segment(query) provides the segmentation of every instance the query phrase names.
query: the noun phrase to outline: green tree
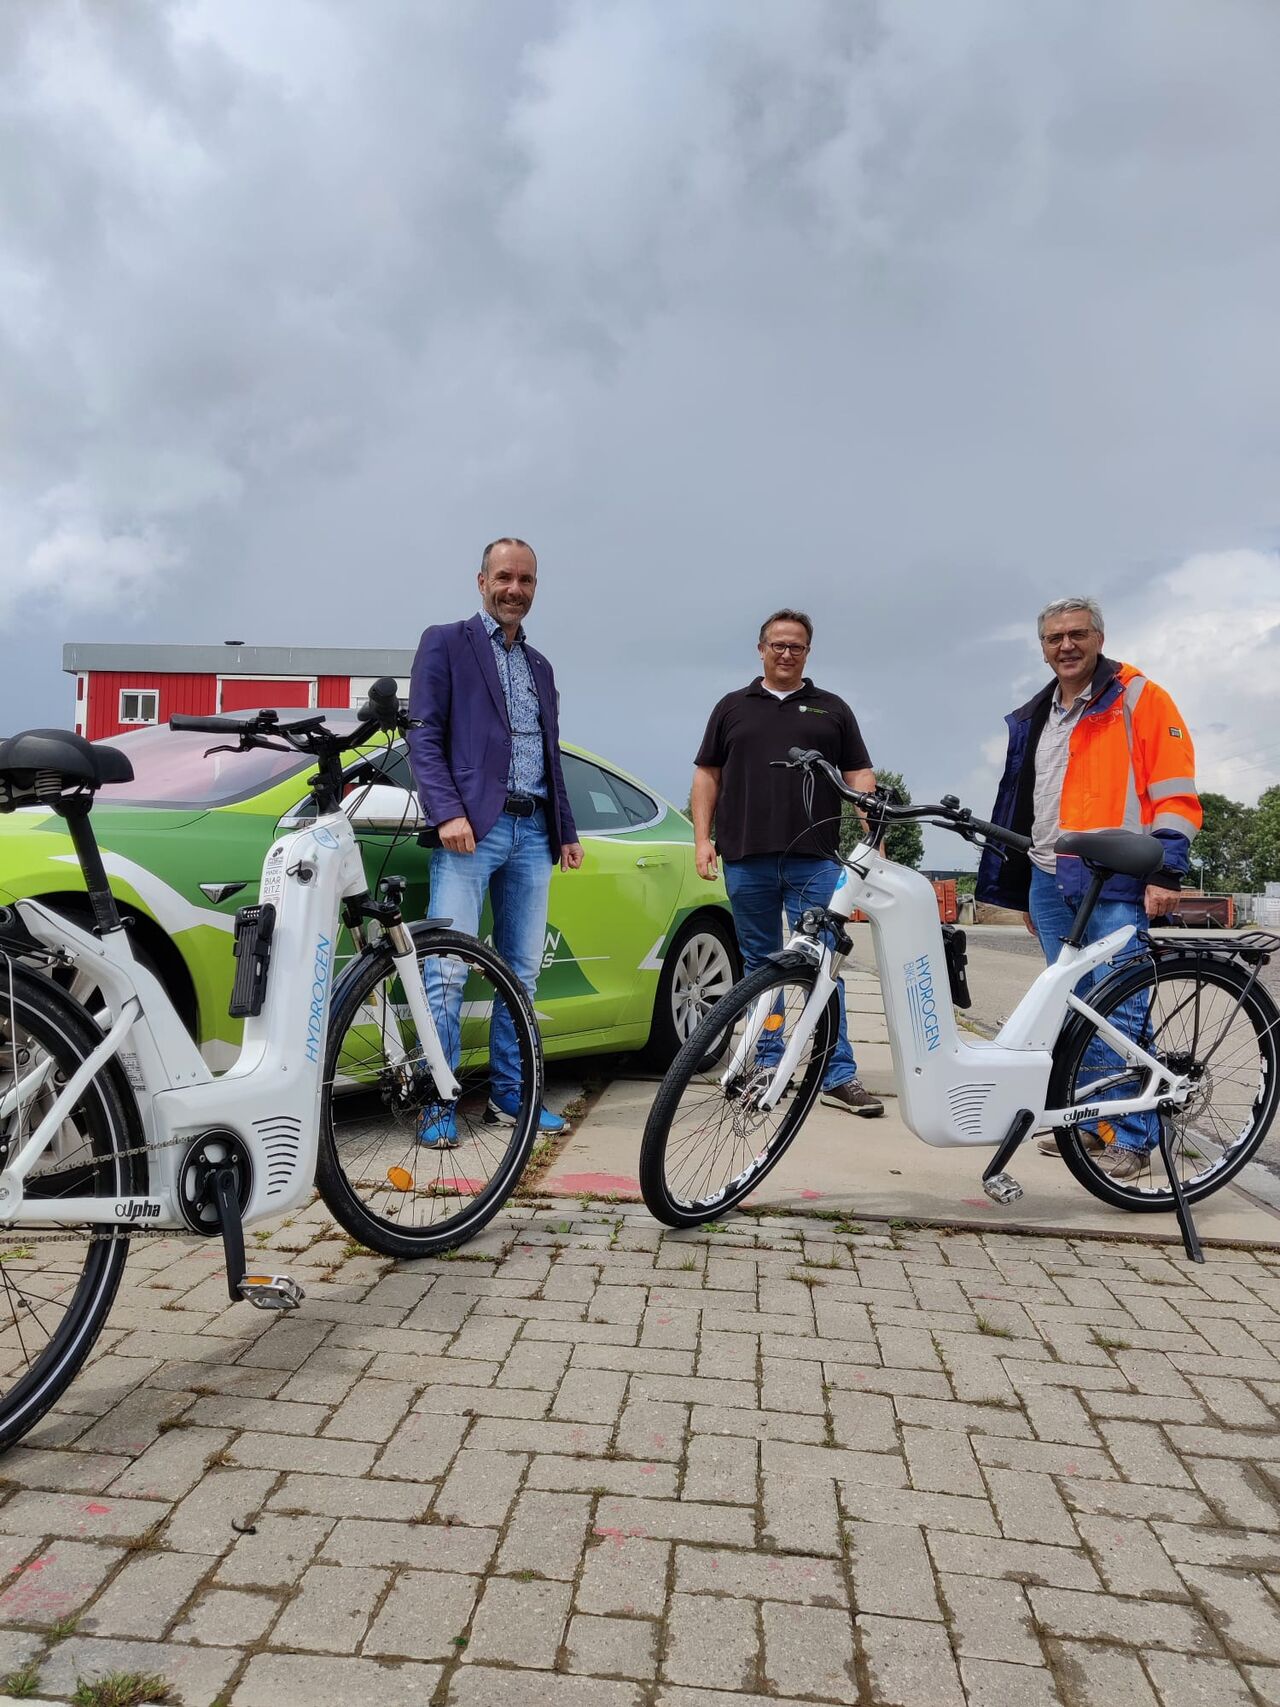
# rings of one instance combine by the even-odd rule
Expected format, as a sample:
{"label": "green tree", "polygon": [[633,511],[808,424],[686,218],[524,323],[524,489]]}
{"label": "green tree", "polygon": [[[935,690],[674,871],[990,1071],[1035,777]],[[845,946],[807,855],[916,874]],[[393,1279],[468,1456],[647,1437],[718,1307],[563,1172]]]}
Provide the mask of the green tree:
{"label": "green tree", "polygon": [[1195,860],[1203,860],[1203,881],[1206,890],[1245,890],[1251,882],[1253,810],[1220,794],[1205,791],[1200,796],[1205,821],[1192,846],[1191,876],[1197,871]]}
{"label": "green tree", "polygon": [[1248,837],[1250,877],[1251,887],[1258,892],[1266,882],[1280,880],[1280,785],[1273,785],[1260,796],[1257,806],[1249,816]]}
{"label": "green tree", "polygon": [[[909,822],[896,824],[890,829],[885,839],[884,850],[889,858],[915,869],[919,868],[924,852],[923,833],[918,823]],[[861,826],[851,805],[845,802],[842,811],[839,844],[841,855],[845,854],[860,838]],[[896,790],[904,804],[911,804],[911,796],[900,773],[886,769],[877,769],[875,773],[877,784],[884,788]]]}

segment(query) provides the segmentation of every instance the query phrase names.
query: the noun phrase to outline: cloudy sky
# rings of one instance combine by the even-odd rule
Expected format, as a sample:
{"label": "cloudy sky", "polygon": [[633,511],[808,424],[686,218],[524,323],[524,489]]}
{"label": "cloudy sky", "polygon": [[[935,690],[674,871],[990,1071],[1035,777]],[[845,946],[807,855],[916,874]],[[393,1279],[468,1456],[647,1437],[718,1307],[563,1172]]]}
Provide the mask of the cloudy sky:
{"label": "cloudy sky", "polygon": [[989,805],[1004,713],[1044,677],[1031,632],[1038,605],[1065,592],[1093,592],[1108,611],[1108,646],[1170,687],[1199,743],[1201,783],[1249,799],[1280,776],[1280,100],[1280,10],[1272,0],[947,0],[270,0],[8,0],[0,16],[0,729],[72,717],[64,640],[412,645],[424,624],[470,613],[479,545],[511,531],[536,543],[542,575],[530,633],[558,666],[565,731],[680,799],[710,703],[754,674],[756,625],[778,603],[801,604],[817,620],[814,677],[855,704],[876,760],[902,769],[917,797],[950,789]]}

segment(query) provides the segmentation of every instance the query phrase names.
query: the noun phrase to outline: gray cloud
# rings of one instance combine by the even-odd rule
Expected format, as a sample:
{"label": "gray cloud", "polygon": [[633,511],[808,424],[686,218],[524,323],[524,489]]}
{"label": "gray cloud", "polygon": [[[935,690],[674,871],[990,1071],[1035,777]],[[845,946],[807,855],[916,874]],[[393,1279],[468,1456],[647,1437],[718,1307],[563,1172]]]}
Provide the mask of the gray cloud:
{"label": "gray cloud", "polygon": [[1211,654],[1232,622],[1250,636],[1275,622],[1274,603],[1233,572],[1215,623],[1198,626],[1185,559],[1252,549],[1264,583],[1276,573],[1280,110],[1274,99],[1280,13],[1260,0],[1121,0],[1106,9],[967,0],[943,8],[826,0],[507,4],[82,4],[29,0],[0,15],[0,366],[11,427],[0,447],[0,617],[7,633],[0,727],[68,715],[57,650],[63,638],[407,643],[425,622],[467,613],[478,546],[508,530],[535,540],[544,570],[533,629],[558,663],[567,729],[683,799],[689,759],[710,702],[751,673],[758,616],[781,601],[806,604],[819,623],[814,673],[855,702],[878,758],[902,768],[918,792],[991,789],[990,740],[1035,660],[1033,612],[1064,586],[1091,588],[1108,603],[1111,645],[1167,682],[1204,695],[1225,756],[1257,737],[1250,783],[1264,779],[1270,687],[1225,710]]}

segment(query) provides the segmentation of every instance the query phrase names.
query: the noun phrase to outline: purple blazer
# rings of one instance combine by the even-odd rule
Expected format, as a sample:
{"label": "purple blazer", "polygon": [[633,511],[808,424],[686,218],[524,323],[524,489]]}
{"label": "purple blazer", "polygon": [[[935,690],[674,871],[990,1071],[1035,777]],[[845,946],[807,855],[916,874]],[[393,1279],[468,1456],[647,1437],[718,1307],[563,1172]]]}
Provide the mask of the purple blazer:
{"label": "purple blazer", "polygon": [[[459,816],[467,817],[478,842],[496,825],[506,800],[512,740],[505,700],[488,633],[478,612],[468,620],[428,627],[421,636],[411,676],[408,711],[411,722],[407,738],[413,774],[429,827]],[[526,652],[540,706],[548,789],[547,824],[553,859],[558,859],[562,845],[579,839],[565,788],[559,751],[558,696],[550,662],[526,643]]]}

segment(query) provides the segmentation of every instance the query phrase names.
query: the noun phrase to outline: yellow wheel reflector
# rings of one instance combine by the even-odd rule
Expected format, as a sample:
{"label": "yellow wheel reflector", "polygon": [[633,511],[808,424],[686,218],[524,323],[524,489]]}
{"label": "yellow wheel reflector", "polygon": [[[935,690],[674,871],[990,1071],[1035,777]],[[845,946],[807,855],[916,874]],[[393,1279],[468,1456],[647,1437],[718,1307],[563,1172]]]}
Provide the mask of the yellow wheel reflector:
{"label": "yellow wheel reflector", "polygon": [[408,1171],[400,1167],[391,1167],[387,1172],[388,1181],[397,1191],[408,1192],[412,1187],[412,1177]]}
{"label": "yellow wheel reflector", "polygon": [[784,1016],[777,1014],[770,1014],[764,1021],[763,1029],[768,1032],[778,1031],[784,1025]]}

